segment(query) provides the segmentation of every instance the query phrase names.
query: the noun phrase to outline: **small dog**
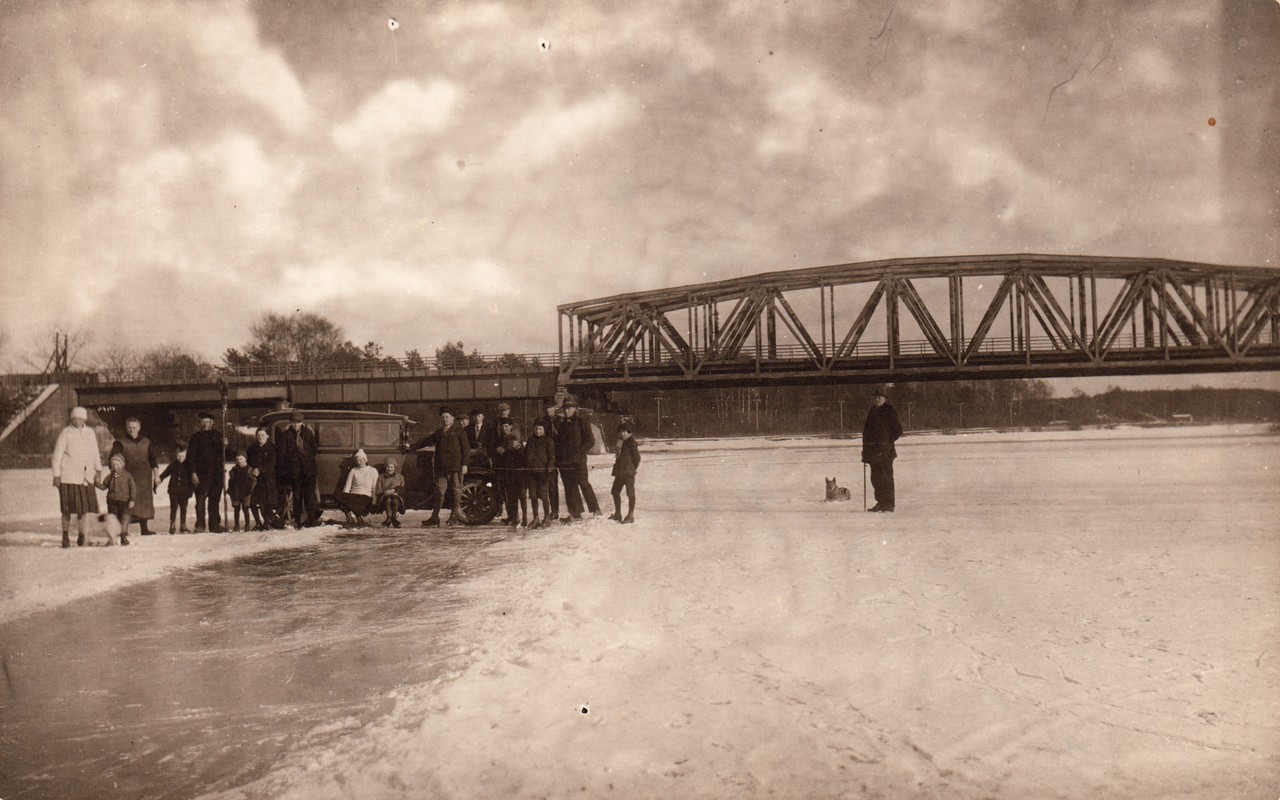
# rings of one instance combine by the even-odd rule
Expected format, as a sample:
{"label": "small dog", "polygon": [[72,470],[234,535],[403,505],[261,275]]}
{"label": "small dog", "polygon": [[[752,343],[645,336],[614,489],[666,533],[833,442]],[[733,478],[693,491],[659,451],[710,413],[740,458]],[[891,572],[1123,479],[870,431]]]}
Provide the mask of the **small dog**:
{"label": "small dog", "polygon": [[848,488],[837,486],[837,479],[833,477],[829,479],[823,477],[826,484],[826,502],[837,501],[847,501],[851,499],[851,495]]}
{"label": "small dog", "polygon": [[[99,523],[98,531],[106,535],[107,541],[102,546],[115,546],[122,533],[122,527],[118,518],[111,513],[96,515]],[[96,544],[90,540],[89,544]]]}

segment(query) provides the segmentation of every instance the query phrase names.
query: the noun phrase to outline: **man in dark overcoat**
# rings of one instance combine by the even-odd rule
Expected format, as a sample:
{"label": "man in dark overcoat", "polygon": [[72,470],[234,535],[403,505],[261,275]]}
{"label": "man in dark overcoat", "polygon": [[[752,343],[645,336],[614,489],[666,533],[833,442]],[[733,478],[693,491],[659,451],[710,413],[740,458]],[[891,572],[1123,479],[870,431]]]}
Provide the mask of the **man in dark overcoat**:
{"label": "man in dark overcoat", "polygon": [[441,511],[447,489],[451,502],[451,515],[447,523],[450,526],[466,524],[466,518],[461,508],[461,498],[464,480],[470,455],[470,447],[464,427],[455,423],[454,411],[448,407],[440,407],[441,426],[434,432],[413,445],[414,450],[434,445],[433,467],[434,471],[434,505],[431,517],[422,523],[423,526],[439,526]]}
{"label": "man in dark overcoat", "polygon": [[[559,430],[560,420],[556,412],[560,408],[554,397],[549,397],[544,401],[545,415],[534,423],[543,425],[544,435],[550,438],[554,444]],[[552,473],[548,488],[549,492],[551,515],[550,519],[556,519],[559,515],[559,494],[558,481],[554,478],[556,474]]]}
{"label": "man in dark overcoat", "polygon": [[296,528],[318,524],[319,512],[317,507],[316,488],[318,439],[313,430],[305,424],[304,413],[295,410],[291,416],[291,424],[276,433],[276,464],[277,490],[282,507],[281,519],[288,520],[284,512],[292,502],[292,514]]}
{"label": "man in dark overcoat", "polygon": [[562,405],[565,416],[561,422],[556,435],[556,449],[557,463],[564,486],[570,521],[583,519],[584,503],[595,514],[599,513],[594,492],[589,482],[587,456],[594,445],[594,437],[590,425],[585,418],[577,413],[577,403],[572,397],[566,397]]}
{"label": "man in dark overcoat", "polygon": [[893,512],[895,508],[895,489],[893,463],[896,456],[895,442],[903,433],[900,421],[892,405],[888,403],[886,392],[878,389],[873,393],[872,404],[867,416],[862,435],[862,462],[869,465],[876,504],[868,510],[872,512]]}
{"label": "man in dark overcoat", "polygon": [[206,531],[206,517],[209,532],[221,533],[221,520],[219,507],[225,479],[225,441],[221,433],[213,429],[214,416],[208,412],[199,412],[201,428],[190,437],[187,450],[187,459],[194,489],[196,521],[195,532]]}

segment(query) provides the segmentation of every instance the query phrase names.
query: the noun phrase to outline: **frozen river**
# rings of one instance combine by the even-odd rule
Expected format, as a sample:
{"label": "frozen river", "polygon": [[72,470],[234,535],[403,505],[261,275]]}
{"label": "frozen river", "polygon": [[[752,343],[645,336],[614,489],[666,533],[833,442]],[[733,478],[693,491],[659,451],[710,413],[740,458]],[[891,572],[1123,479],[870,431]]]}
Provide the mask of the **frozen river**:
{"label": "frozen river", "polygon": [[[316,534],[271,534],[254,546],[306,544],[147,580],[144,567],[257,539],[253,536],[138,537],[136,547],[60,549],[39,508],[18,504],[28,523],[0,521],[0,613],[59,596],[82,598],[0,625],[0,797],[200,797],[234,800],[549,797],[799,797],[1131,799],[1221,797],[1275,800],[1280,772],[1280,439],[1262,425],[908,436],[899,443],[897,514],[863,514],[857,441],[785,438],[643,442],[636,525],[600,521],[513,536],[497,529]],[[823,503],[824,476],[853,490],[852,502]],[[54,499],[43,474],[0,478],[29,481],[40,504]],[[595,489],[608,510],[607,458],[593,463]],[[75,594],[76,582],[90,578],[107,591]]]}
{"label": "frozen river", "polygon": [[387,710],[395,686],[424,684],[445,673],[458,646],[458,584],[495,563],[490,546],[505,534],[490,530],[458,533],[385,532],[339,536],[320,547],[273,551],[203,567],[115,591],[0,626],[0,642],[4,642],[0,738],[4,751],[0,795],[6,799],[80,797],[187,798],[256,778],[287,749],[321,745]]}

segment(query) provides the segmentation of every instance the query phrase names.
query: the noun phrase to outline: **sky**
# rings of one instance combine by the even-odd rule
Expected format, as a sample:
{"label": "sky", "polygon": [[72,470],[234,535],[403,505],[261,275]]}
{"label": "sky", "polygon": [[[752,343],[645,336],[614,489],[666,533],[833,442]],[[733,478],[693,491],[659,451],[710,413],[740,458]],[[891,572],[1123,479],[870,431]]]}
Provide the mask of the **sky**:
{"label": "sky", "polygon": [[312,311],[330,318],[357,344],[376,340],[393,356],[458,340],[483,353],[555,351],[558,303],[783,269],[886,258],[1016,252],[1154,257],[1280,268],[1280,4],[1274,0],[1026,3],[1021,0],[869,0],[865,2],[506,3],[314,0],[246,2],[0,0],[0,331],[9,363],[62,326],[87,332],[86,358],[112,345],[178,344],[216,362],[264,312]]}

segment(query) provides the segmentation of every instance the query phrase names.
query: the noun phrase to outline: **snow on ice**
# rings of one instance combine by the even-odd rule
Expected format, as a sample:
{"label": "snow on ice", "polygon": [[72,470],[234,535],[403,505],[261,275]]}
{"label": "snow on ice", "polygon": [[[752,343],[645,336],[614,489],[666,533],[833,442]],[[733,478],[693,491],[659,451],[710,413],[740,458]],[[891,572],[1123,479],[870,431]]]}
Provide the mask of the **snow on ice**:
{"label": "snow on ice", "polygon": [[[534,556],[466,582],[469,648],[463,669],[428,684],[397,688],[390,713],[357,725],[333,745],[291,752],[267,776],[217,798],[778,797],[1114,798],[1274,797],[1280,778],[1280,536],[1276,522],[1280,438],[1256,426],[905,437],[899,444],[897,514],[863,514],[857,442],[814,439],[643,442],[636,526],[602,521],[531,532]],[[206,559],[236,555],[250,537],[150,537],[137,547],[77,552],[25,545],[54,533],[0,535],[0,620]],[[854,494],[851,502],[823,503],[823,478],[833,474]],[[593,461],[593,482],[607,512],[608,460]],[[87,590],[79,584],[90,561],[100,573]]]}

